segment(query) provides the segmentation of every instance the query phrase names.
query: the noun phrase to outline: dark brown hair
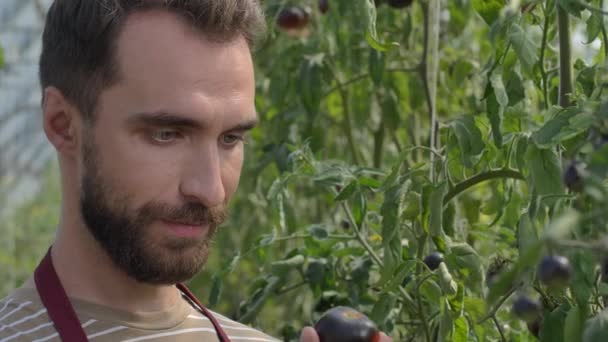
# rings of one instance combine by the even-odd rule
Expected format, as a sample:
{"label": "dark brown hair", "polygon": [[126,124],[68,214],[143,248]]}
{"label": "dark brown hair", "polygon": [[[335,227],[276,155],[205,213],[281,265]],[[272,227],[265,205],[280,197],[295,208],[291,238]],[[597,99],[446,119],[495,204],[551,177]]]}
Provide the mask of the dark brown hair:
{"label": "dark brown hair", "polygon": [[243,35],[251,47],[262,34],[265,28],[265,22],[258,0],[55,0],[48,11],[42,42],[42,50],[39,65],[41,87],[55,86],[83,113],[85,120],[91,122],[94,117],[99,92],[120,80],[119,70],[116,59],[116,41],[121,29],[130,14],[139,11],[161,9],[177,14],[207,38],[216,41],[229,41]]}

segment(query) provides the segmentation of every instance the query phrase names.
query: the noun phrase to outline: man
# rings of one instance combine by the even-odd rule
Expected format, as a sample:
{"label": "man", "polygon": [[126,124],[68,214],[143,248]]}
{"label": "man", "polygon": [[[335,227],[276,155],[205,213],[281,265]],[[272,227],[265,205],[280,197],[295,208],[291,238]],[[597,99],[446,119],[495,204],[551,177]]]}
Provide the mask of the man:
{"label": "man", "polygon": [[[243,142],[246,132],[256,124],[251,46],[263,28],[264,19],[256,0],[56,0],[48,12],[40,61],[40,79],[43,92],[43,127],[49,141],[56,149],[61,170],[62,198],[61,218],[55,240],[47,255],[27,282],[0,302],[0,342],[19,341],[272,341],[276,339],[204,308],[181,283],[194,276],[206,262],[210,240],[225,216],[227,204],[237,187],[244,155]],[[316,333],[309,327],[302,331],[302,341],[319,341]]]}

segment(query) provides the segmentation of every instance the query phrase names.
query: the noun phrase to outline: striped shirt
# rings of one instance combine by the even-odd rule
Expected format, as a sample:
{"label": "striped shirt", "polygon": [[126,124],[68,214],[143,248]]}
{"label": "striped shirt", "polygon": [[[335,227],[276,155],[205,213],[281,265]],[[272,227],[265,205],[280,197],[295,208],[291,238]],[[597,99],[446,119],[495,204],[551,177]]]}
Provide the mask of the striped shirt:
{"label": "striped shirt", "polygon": [[[168,311],[146,312],[126,312],[74,298],[69,299],[89,340],[96,342],[122,341],[127,342],[145,341],[154,342],[164,341],[181,342],[219,341],[211,321],[203,315],[184,295],[182,299]],[[55,342],[61,341],[35,288],[21,287],[0,301],[0,342],[42,342],[46,341]],[[235,342],[248,342],[252,341],[273,342],[278,340],[261,332],[216,313],[212,312],[230,339]]]}

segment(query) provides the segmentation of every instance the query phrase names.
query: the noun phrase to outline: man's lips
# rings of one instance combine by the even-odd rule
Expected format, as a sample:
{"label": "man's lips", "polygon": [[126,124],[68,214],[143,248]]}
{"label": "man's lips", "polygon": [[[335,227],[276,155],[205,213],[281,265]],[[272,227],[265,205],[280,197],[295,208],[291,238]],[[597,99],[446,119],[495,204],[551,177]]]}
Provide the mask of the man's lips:
{"label": "man's lips", "polygon": [[167,227],[172,234],[181,237],[195,237],[199,236],[204,233],[207,227],[205,224],[201,225],[190,223],[185,223],[172,221],[162,220],[163,224]]}

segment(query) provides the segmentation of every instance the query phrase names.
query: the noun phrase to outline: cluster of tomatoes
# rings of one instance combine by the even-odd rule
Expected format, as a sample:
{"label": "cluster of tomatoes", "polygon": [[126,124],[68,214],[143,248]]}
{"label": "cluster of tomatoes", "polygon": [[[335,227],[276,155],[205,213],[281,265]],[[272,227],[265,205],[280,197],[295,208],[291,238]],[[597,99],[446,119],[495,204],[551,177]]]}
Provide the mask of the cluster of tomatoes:
{"label": "cluster of tomatoes", "polygon": [[[279,28],[286,31],[291,32],[295,30],[302,30],[308,25],[311,14],[310,8],[304,7],[297,5],[284,6],[277,17],[276,23]],[[386,3],[393,8],[405,8],[411,6],[414,0],[374,0],[376,7],[380,6]],[[324,14],[328,12],[330,8],[329,0],[318,0],[318,8],[320,13]]]}
{"label": "cluster of tomatoes", "polygon": [[[573,272],[572,267],[569,261],[566,257],[557,255],[548,255],[543,258],[539,264],[537,270],[537,274],[540,282],[548,289],[553,291],[562,289],[568,285]],[[522,294],[513,302],[512,311],[518,318],[526,322],[530,332],[537,337],[539,337],[540,328],[542,324],[542,305],[539,300],[524,294]]]}

